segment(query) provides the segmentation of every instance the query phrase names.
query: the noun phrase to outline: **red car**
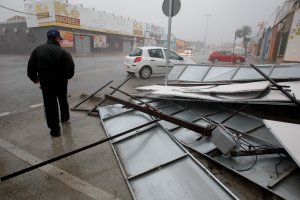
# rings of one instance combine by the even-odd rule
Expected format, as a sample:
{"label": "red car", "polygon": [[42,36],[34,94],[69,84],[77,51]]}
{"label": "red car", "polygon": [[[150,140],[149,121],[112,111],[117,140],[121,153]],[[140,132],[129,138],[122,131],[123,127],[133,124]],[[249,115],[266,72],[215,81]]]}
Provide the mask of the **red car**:
{"label": "red car", "polygon": [[226,51],[218,51],[211,53],[209,56],[209,61],[214,62],[212,63],[219,62],[227,62],[238,63],[245,62],[245,57],[241,55],[234,54],[230,52]]}

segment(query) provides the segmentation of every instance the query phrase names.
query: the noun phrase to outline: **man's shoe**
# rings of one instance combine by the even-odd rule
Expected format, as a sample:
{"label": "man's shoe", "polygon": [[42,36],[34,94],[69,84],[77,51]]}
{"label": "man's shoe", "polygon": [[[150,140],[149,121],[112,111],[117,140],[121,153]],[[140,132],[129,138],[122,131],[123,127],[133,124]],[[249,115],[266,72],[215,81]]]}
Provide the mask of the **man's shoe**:
{"label": "man's shoe", "polygon": [[50,135],[53,137],[57,137],[61,136],[60,129],[53,129],[50,131]]}

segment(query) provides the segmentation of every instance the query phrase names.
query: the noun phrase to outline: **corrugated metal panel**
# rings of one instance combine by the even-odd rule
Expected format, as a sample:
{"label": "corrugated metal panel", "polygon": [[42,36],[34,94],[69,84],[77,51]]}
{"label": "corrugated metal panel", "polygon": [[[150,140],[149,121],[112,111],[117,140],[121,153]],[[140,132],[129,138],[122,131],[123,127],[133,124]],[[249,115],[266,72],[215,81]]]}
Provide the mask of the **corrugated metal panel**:
{"label": "corrugated metal panel", "polygon": [[[300,187],[300,176],[299,169],[292,159],[284,155],[277,154],[252,156],[230,157],[224,157],[220,152],[212,151],[217,149],[210,141],[209,137],[203,137],[198,133],[180,127],[171,131],[175,138],[184,145],[198,152],[240,175],[272,192],[286,199],[299,199],[300,191],[296,189]],[[240,113],[233,117],[224,124],[232,130],[234,134],[239,135],[238,139],[241,143],[237,150],[248,150],[251,145],[253,149],[283,148],[271,133],[263,124],[261,119]],[[208,110],[217,112],[214,114],[206,115],[206,118],[215,122],[220,122],[227,118],[232,112],[231,110],[225,107],[221,107],[215,104],[209,103],[200,103],[200,102],[188,110],[191,112],[200,114],[208,113]],[[201,119],[193,123],[198,123],[204,125],[208,125],[207,121]],[[175,102],[182,106],[190,105],[186,102],[182,103]],[[180,116],[184,119],[189,117],[182,115]]]}
{"label": "corrugated metal panel", "polygon": [[[194,65],[189,65],[185,67],[179,66],[180,67],[174,66],[170,72],[167,80],[174,81],[201,82],[211,82],[220,81],[224,82],[233,81],[238,81],[261,80],[265,80],[265,78],[255,71],[251,66],[245,65],[239,67],[231,66],[226,66]],[[300,79],[300,64],[269,65],[268,65],[256,65],[260,69],[271,78],[276,79]],[[175,70],[175,72],[171,71]]]}
{"label": "corrugated metal panel", "polygon": [[271,132],[285,149],[287,150],[290,155],[298,165],[300,168],[300,150],[299,146],[300,138],[299,129],[300,131],[300,125],[298,124],[294,124],[282,122],[268,120],[264,120],[264,122]]}
{"label": "corrugated metal panel", "polygon": [[[236,199],[236,197],[197,161],[178,143],[174,139],[168,132],[160,126],[155,125],[150,128],[145,128],[136,131],[114,141],[112,145],[119,160],[125,176],[133,194],[135,199],[191,199],[215,199]],[[123,131],[130,129],[144,123],[152,120],[152,118],[142,113],[135,111],[125,112],[116,114],[113,106],[109,106],[99,108],[100,115],[107,134],[111,136]]]}
{"label": "corrugated metal panel", "polygon": [[[281,91],[276,89],[265,81],[259,81],[261,82],[238,83],[222,85],[213,85],[197,86],[161,86],[157,85],[135,88],[138,90],[152,91],[145,95],[151,97],[163,99],[174,98],[183,98],[187,100],[187,101],[192,99],[205,101],[209,101],[233,103],[239,103],[246,104],[244,103],[259,104],[269,104],[296,105]],[[300,99],[300,81],[293,81],[291,82],[281,82],[280,84],[283,88],[297,99]]]}

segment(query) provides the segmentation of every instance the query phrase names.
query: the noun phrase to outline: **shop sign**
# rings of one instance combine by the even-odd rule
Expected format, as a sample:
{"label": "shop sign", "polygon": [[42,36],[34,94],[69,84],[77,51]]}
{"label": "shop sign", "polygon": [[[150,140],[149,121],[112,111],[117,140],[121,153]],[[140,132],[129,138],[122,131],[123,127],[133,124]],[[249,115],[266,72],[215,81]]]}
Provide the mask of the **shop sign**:
{"label": "shop sign", "polygon": [[56,18],[56,22],[70,25],[79,26],[80,26],[80,19],[77,19],[64,16],[56,15],[55,18]]}
{"label": "shop sign", "polygon": [[107,46],[106,40],[106,36],[104,35],[94,35],[93,38],[94,44],[94,48],[106,48]]}
{"label": "shop sign", "polygon": [[143,36],[144,35],[143,30],[143,24],[141,23],[134,22],[133,25],[133,35],[139,36]]}
{"label": "shop sign", "polygon": [[63,47],[67,48],[74,47],[74,36],[73,32],[67,31],[65,31],[59,30],[60,34],[63,39],[60,44]]}

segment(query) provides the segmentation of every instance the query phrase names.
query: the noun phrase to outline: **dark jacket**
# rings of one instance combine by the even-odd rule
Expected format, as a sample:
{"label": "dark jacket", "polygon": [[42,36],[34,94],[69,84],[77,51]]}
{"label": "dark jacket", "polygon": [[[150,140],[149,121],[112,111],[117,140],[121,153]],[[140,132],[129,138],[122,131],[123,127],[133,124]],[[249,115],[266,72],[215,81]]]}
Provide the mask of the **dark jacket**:
{"label": "dark jacket", "polygon": [[40,81],[42,87],[47,84],[48,85],[58,84],[62,82],[67,82],[67,79],[73,78],[74,72],[74,68],[75,66],[71,55],[63,49],[60,46],[57,42],[51,41],[48,40],[45,44],[38,46],[32,53],[28,62],[27,71],[28,76],[33,82]]}

